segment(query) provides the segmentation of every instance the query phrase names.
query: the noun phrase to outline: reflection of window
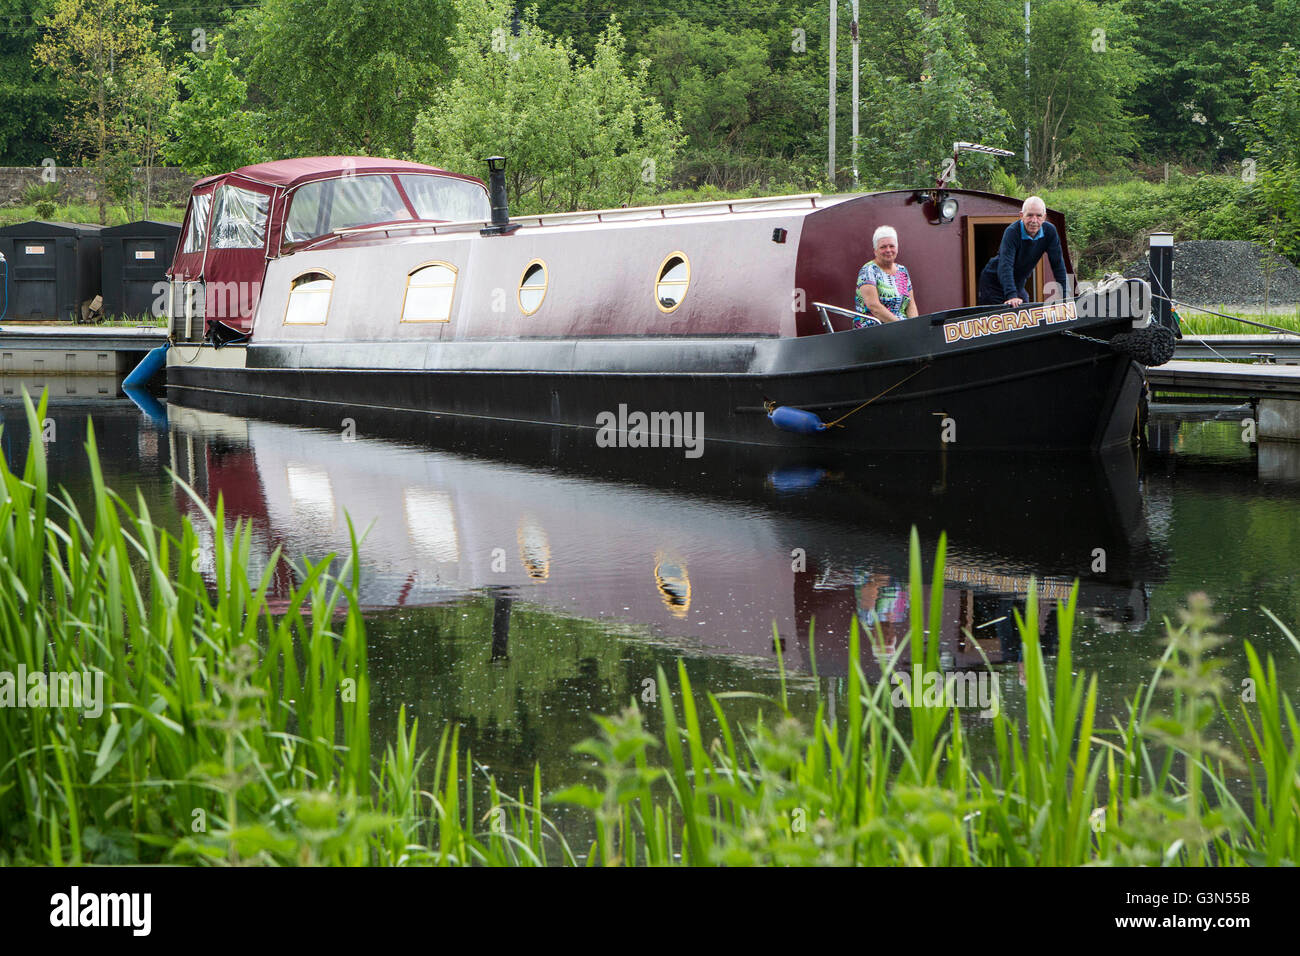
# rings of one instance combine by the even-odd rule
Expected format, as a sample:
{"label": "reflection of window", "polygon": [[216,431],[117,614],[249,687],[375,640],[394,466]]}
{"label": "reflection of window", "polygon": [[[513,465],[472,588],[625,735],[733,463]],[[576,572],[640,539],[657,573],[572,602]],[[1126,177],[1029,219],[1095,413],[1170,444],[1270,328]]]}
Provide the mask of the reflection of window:
{"label": "reflection of window", "polygon": [[655,288],[656,303],[662,312],[673,312],[680,304],[686,293],[690,279],[689,263],[683,253],[674,253],[665,259],[660,268]]}
{"label": "reflection of window", "polygon": [[452,221],[486,221],[490,219],[490,206],[487,195],[482,186],[476,183],[444,176],[413,174],[403,174],[398,179],[421,219]]}
{"label": "reflection of window", "polygon": [[299,276],[292,281],[284,320],[283,324],[306,325],[326,325],[333,284],[333,276],[322,272],[310,272]]}
{"label": "reflection of window", "polygon": [[190,218],[187,228],[183,251],[187,253],[203,251],[206,244],[211,197],[211,193],[192,196]]}
{"label": "reflection of window", "polygon": [[539,309],[546,295],[548,283],[548,278],[545,264],[540,261],[534,261],[527,266],[522,277],[518,293],[518,300],[521,311],[526,315],[531,315]]}
{"label": "reflection of window", "polygon": [[212,229],[212,248],[261,248],[265,242],[265,231],[269,197],[255,192],[224,184],[217,190]]}
{"label": "reflection of window", "polygon": [[304,184],[294,191],[286,226],[285,241],[298,242],[350,227],[411,219],[410,215],[390,175],[351,175]]}
{"label": "reflection of window", "polygon": [[401,322],[445,322],[450,320],[453,296],[457,274],[455,267],[445,263],[432,263],[419,268],[409,275],[401,318]]}

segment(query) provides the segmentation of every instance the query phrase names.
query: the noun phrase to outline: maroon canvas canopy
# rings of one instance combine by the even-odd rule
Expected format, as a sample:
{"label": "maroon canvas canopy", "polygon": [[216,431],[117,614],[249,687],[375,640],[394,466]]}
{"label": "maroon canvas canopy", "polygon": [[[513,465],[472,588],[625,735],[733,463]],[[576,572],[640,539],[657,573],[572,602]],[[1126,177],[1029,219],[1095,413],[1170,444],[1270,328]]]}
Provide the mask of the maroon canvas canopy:
{"label": "maroon canvas canopy", "polygon": [[[193,187],[171,271],[173,316],[181,315],[188,301],[187,321],[204,323],[205,332],[218,322],[236,335],[250,331],[268,261],[288,251],[286,247],[351,227],[398,222],[488,218],[488,192],[482,180],[414,162],[364,156],[326,156],[280,160],[252,165],[199,180]],[[194,289],[203,290],[201,308]]]}

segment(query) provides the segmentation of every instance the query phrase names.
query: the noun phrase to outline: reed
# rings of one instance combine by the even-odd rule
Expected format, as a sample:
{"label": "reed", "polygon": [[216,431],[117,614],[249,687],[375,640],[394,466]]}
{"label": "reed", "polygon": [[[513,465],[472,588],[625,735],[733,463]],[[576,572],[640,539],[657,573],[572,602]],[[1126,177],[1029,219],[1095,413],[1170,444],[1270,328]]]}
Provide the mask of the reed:
{"label": "reed", "polygon": [[[86,445],[95,495],[90,515],[48,487],[43,445],[33,441],[21,476],[0,460],[0,673],[102,672],[102,714],[67,703],[0,707],[0,863],[66,864],[189,862],[216,865],[873,865],[1292,864],[1300,859],[1300,728],[1273,661],[1244,643],[1254,687],[1249,699],[1231,698],[1216,674],[1214,620],[1206,600],[1194,596],[1147,685],[1134,690],[1125,719],[1098,726],[1096,677],[1073,672],[1074,594],[1058,612],[1059,652],[1051,663],[1040,649],[1035,587],[1018,622],[1024,653],[1024,716],[981,718],[968,709],[911,697],[896,655],[884,658],[882,679],[872,685],[859,665],[862,635],[852,627],[846,712],[833,719],[824,700],[810,723],[797,721],[786,704],[785,677],[752,726],[728,720],[730,694],[697,693],[682,663],[673,677],[659,670],[656,710],[595,717],[598,732],[579,748],[596,762],[598,782],[546,791],[539,766],[528,789],[504,794],[448,727],[422,751],[419,722],[401,711],[395,737],[372,755],[365,629],[356,603],[359,541],[335,575],[330,560],[302,565],[285,612],[272,614],[266,596],[279,554],[257,575],[250,574],[251,529],[196,499],[215,560],[208,579],[199,571],[199,536],[188,520],[175,537],[154,524],[140,496],[133,507],[103,484],[92,431]],[[917,673],[937,673],[945,545],[941,538],[925,595],[920,545],[913,532],[909,575],[913,612],[908,639]],[[587,817],[596,836],[589,847],[572,848],[549,812],[562,806]],[[46,410],[24,398],[33,436]],[[707,706],[718,732],[706,740],[699,715]],[[992,741],[982,758],[970,747],[973,732]],[[1277,621],[1299,654],[1300,641]]]}

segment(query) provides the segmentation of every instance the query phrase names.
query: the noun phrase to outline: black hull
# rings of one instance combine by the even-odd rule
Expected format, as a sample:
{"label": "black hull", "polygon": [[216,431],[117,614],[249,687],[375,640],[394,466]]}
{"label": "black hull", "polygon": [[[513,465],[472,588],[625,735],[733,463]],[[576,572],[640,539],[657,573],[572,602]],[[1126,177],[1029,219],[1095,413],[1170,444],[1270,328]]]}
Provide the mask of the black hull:
{"label": "black hull", "polygon": [[[596,444],[599,415],[638,412],[703,413],[703,449],[713,442],[838,451],[968,449],[1001,450],[1103,449],[1130,440],[1144,371],[1125,356],[1083,340],[1058,336],[1054,341],[1031,341],[968,353],[879,365],[784,374],[560,371],[512,371],[257,367],[237,369],[174,365],[168,369],[168,389],[183,404],[198,391],[337,407],[339,416],[357,420],[392,409],[459,417],[588,429]],[[776,429],[763,410],[765,400],[814,411],[826,422],[851,412],[841,426],[807,436]],[[857,411],[852,410],[876,396],[875,401]]]}

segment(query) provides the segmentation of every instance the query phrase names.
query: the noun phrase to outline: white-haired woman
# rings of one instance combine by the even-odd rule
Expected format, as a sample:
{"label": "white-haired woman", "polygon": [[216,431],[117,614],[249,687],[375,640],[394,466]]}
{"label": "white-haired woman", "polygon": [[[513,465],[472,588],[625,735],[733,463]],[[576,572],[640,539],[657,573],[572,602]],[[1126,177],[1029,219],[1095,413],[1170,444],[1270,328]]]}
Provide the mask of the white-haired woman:
{"label": "white-haired woman", "polygon": [[[892,227],[884,225],[876,229],[873,235],[874,258],[862,266],[857,278],[855,302],[858,313],[868,313],[882,322],[890,322],[918,316],[914,287],[906,267],[897,262],[898,238],[896,230]],[[855,327],[862,327],[868,323],[867,318],[856,318]]]}

